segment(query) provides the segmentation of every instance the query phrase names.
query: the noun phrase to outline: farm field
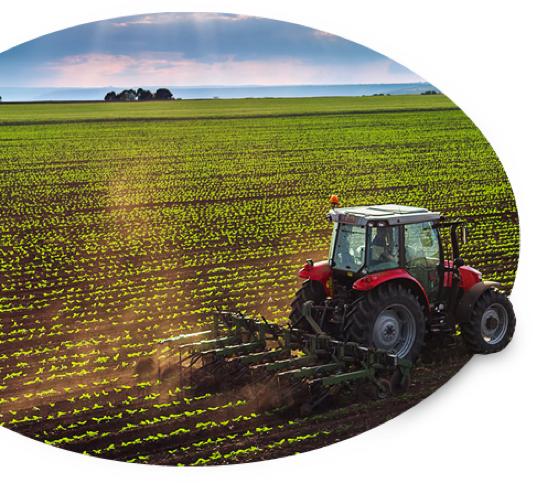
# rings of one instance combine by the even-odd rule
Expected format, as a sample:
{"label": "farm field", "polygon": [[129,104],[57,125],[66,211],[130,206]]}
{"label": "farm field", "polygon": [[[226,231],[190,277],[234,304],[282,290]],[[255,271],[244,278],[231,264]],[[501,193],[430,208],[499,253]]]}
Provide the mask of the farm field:
{"label": "farm field", "polygon": [[113,122],[117,119],[137,120],[154,119],[240,118],[245,117],[285,116],[320,114],[330,113],[334,114],[378,111],[429,109],[457,109],[445,96],[435,96],[429,101],[423,96],[380,96],[363,98],[329,97],[307,98],[233,99],[213,99],[183,100],[178,102],[118,103],[91,102],[83,103],[34,103],[30,110],[26,104],[11,104],[9,108],[3,107],[0,125],[14,123],[53,123],[89,120]]}
{"label": "farm field", "polygon": [[185,388],[135,373],[137,362],[155,354],[156,340],[201,328],[210,322],[209,314],[216,306],[261,315],[280,324],[286,323],[292,297],[299,285],[296,272],[306,258],[326,258],[331,228],[325,220],[329,195],[336,192],[344,205],[394,203],[426,207],[469,222],[469,241],[463,248],[465,261],[511,290],[518,260],[519,232],[514,197],[504,171],[492,148],[471,121],[446,97],[439,95],[350,98],[207,100],[169,102],[0,105],[0,424],[43,442],[105,458],[157,464],[222,464],[265,459],[301,452],[353,436],[391,418],[420,401],[449,379],[469,358],[457,347],[441,359],[417,367],[409,393],[396,399],[356,402],[344,399],[329,410],[304,418],[285,412],[256,410],[241,392],[193,394]]}

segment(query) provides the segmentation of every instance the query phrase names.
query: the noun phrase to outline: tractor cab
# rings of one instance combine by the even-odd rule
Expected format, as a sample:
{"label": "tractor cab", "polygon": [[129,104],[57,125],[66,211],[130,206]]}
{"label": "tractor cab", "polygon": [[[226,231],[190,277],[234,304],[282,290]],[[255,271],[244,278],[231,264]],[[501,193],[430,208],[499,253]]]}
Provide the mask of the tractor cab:
{"label": "tractor cab", "polygon": [[439,268],[443,262],[442,251],[439,232],[436,225],[441,219],[440,213],[421,208],[398,205],[375,205],[341,208],[333,208],[328,214],[328,219],[334,224],[328,260],[328,264],[339,279],[359,279],[365,276],[395,269],[404,269],[422,285],[430,300],[438,296],[439,286]]}

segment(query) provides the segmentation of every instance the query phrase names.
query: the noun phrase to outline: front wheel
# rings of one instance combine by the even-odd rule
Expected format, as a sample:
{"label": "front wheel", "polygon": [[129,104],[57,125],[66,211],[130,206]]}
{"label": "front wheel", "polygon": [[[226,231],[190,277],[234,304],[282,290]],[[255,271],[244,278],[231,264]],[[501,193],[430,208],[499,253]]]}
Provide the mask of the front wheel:
{"label": "front wheel", "polygon": [[417,296],[408,288],[400,284],[390,283],[379,286],[372,290],[357,304],[348,323],[347,334],[349,339],[361,345],[368,346],[388,352],[402,358],[415,362],[423,347],[425,332],[425,318],[422,306]]}
{"label": "front wheel", "polygon": [[516,320],[512,304],[503,292],[490,288],[483,293],[476,302],[472,310],[470,320],[462,323],[461,332],[464,341],[467,347],[472,353],[484,354],[494,353],[502,350],[511,340],[515,331]]}

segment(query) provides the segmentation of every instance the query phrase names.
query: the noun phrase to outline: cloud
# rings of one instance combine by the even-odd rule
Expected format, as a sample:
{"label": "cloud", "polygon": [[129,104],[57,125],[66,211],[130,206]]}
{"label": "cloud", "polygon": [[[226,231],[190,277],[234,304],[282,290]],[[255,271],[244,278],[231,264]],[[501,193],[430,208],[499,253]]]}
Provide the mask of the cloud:
{"label": "cloud", "polygon": [[391,75],[391,61],[387,59],[369,63],[365,65],[325,64],[308,63],[302,60],[289,57],[257,60],[241,60],[230,57],[209,62],[188,59],[176,53],[146,52],[136,56],[103,54],[93,54],[64,57],[61,61],[48,64],[43,70],[47,75],[47,86],[70,87],[74,86],[97,87],[113,85],[124,86],[183,85],[248,85],[252,84],[267,85],[315,84],[402,82],[417,82],[419,78],[407,70]]}
{"label": "cloud", "polygon": [[155,25],[172,24],[182,22],[192,22],[197,23],[217,21],[236,22],[249,19],[253,17],[245,15],[224,14],[216,13],[162,13],[158,14],[153,14],[123,18],[111,21],[111,25],[118,27],[128,27],[134,25]]}
{"label": "cloud", "polygon": [[128,56],[119,55],[97,54],[64,57],[61,61],[48,63],[42,69],[45,78],[44,85],[55,87],[87,86],[88,87],[106,85],[104,80],[120,77],[129,67],[133,65],[134,59]]}
{"label": "cloud", "polygon": [[312,36],[319,39],[327,39],[332,40],[339,39],[339,37],[327,32],[322,31],[318,30],[312,30]]}
{"label": "cloud", "polygon": [[161,13],[118,18],[84,25],[51,34],[18,46],[0,55],[0,85],[73,87],[77,86],[96,87],[115,85],[184,85],[307,84],[392,83],[421,81],[419,77],[389,59],[365,47],[328,33],[289,23],[241,15],[210,13]]}

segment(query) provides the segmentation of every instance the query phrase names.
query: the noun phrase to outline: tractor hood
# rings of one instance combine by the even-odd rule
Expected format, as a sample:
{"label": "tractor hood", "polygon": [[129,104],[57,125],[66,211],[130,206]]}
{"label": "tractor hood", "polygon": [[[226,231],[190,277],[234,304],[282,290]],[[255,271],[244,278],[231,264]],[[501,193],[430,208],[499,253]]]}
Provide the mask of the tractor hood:
{"label": "tractor hood", "polygon": [[313,280],[319,281],[325,285],[327,281],[332,275],[332,269],[328,261],[324,260],[312,264],[306,263],[299,271],[299,277],[304,279]]}

